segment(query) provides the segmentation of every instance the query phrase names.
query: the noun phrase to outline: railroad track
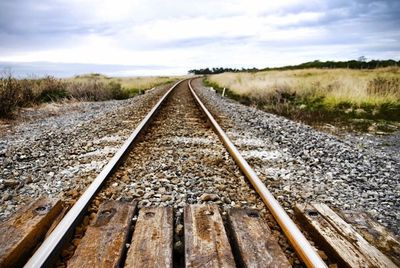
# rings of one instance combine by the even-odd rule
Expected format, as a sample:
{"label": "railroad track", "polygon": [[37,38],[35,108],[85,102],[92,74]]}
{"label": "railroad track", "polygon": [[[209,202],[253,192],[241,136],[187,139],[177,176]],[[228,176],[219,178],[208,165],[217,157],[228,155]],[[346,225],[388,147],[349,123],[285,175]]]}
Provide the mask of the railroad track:
{"label": "railroad track", "polygon": [[[171,265],[194,267],[204,265],[204,258],[208,259],[205,266],[219,267],[247,265],[258,260],[245,259],[250,255],[258,256],[259,265],[266,262],[284,267],[290,266],[287,257],[297,259],[289,253],[293,249],[307,267],[327,267],[325,262],[268,190],[242,156],[195,93],[190,80],[185,80],[177,83],[171,87],[136,128],[128,139],[102,171],[63,217],[58,217],[60,221],[26,263],[24,267],[37,267],[53,265],[78,267],[93,264],[84,261],[96,250],[96,243],[110,243],[114,262],[103,263],[108,267],[125,262],[130,267],[138,267],[145,264],[152,266],[150,260],[165,260],[164,264],[157,262],[159,267]],[[285,250],[280,249],[278,242],[268,237],[271,259],[261,258],[267,253],[263,251],[254,253],[254,245],[240,239],[240,237],[253,238],[263,241],[264,237],[258,232],[271,233],[268,226],[262,219],[273,217],[276,222],[268,224],[274,228],[281,230],[280,240],[287,240],[290,244],[280,241]],[[208,240],[214,235],[213,239],[222,249],[215,249],[218,261],[213,263],[210,256],[204,257],[198,247],[213,247],[209,244],[195,245],[200,241]],[[138,245],[136,241],[147,241],[146,230],[155,230],[162,225],[163,231],[156,236],[166,248],[162,249],[150,242]],[[134,231],[132,243],[129,250],[124,246],[131,241],[131,218],[137,214],[137,208],[139,212]],[[205,226],[219,226],[219,231],[210,227],[204,230],[214,229],[208,235],[200,233],[196,226],[200,223]],[[230,222],[227,233],[236,239],[224,239],[224,222]],[[108,234],[108,240],[95,240],[104,234],[104,229]],[[246,225],[255,226],[247,233],[243,233]],[[303,215],[310,211],[315,208],[303,207]],[[393,263],[379,255],[385,265]],[[237,254],[233,257],[229,243]],[[117,217],[115,222],[108,223],[112,217]],[[116,247],[110,234],[115,235]],[[146,247],[151,247],[153,251],[146,251]],[[209,216],[203,220],[204,213]],[[257,247],[266,247],[262,243]],[[108,245],[99,245],[105,249]],[[290,260],[293,265],[297,261]],[[277,223],[279,227],[272,226]]]}

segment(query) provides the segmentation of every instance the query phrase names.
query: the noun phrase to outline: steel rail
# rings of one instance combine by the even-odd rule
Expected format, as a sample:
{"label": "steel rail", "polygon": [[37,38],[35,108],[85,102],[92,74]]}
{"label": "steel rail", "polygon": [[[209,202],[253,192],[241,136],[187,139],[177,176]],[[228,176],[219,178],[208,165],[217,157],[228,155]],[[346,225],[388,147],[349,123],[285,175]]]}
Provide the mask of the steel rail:
{"label": "steel rail", "polygon": [[327,267],[325,263],[313,248],[286,212],[254,171],[240,153],[216,121],[197,95],[191,85],[191,79],[188,83],[191,92],[197,103],[205,114],[223,143],[241,170],[251,183],[262,199],[278,223],[289,240],[300,257],[308,267]]}
{"label": "steel rail", "polygon": [[139,124],[117,152],[104,168],[101,172],[89,186],[82,195],[47,238],[44,241],[31,258],[27,262],[24,267],[29,268],[35,268],[42,267],[48,264],[54,255],[62,245],[63,242],[68,233],[75,227],[79,218],[84,213],[90,202],[105,181],[118,165],[139,135],[152,119],[161,106],[164,101],[175,87],[184,80],[181,80],[174,84],[160,99],[152,109]]}

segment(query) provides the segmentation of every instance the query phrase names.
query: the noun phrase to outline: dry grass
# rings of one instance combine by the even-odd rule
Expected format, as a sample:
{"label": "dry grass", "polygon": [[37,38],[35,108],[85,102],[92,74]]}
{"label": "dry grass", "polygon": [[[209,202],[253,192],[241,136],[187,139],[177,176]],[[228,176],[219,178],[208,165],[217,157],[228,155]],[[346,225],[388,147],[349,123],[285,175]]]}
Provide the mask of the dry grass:
{"label": "dry grass", "polygon": [[80,83],[95,81],[99,82],[108,83],[112,81],[121,84],[122,88],[126,89],[145,90],[150,89],[156,86],[168,83],[179,79],[182,77],[156,76],[149,76],[127,77],[110,77],[100,74],[89,74],[76,76],[72,78],[66,79],[67,81],[76,82],[82,82]]}
{"label": "dry grass", "polygon": [[366,128],[372,123],[364,123],[369,120],[395,121],[400,121],[400,67],[394,67],[369,70],[339,69],[312,69],[256,72],[257,73],[225,73],[209,76],[205,82],[219,90],[225,86],[229,96],[249,105],[255,105],[262,109],[312,124],[324,122],[349,124],[354,121]]}
{"label": "dry grass", "polygon": [[226,73],[210,76],[209,81],[213,82],[222,87],[227,87],[237,95],[259,98],[268,98],[282,91],[293,93],[298,97],[313,98],[324,97],[324,103],[330,106],[334,106],[343,102],[348,102],[355,105],[359,105],[363,103],[371,103],[376,104],[385,102],[399,102],[400,98],[400,68],[382,68],[384,69],[366,70],[334,69],[315,69],[299,70],[277,71],[269,71],[254,73]]}
{"label": "dry grass", "polygon": [[59,79],[52,77],[47,77],[35,79],[17,79],[9,74],[0,76],[0,118],[9,118],[13,117],[15,111],[21,107],[25,107],[46,102],[53,102],[67,99],[71,100],[86,101],[100,101],[114,99],[126,99],[142,93],[147,89],[163,84],[176,81],[178,77],[147,77],[111,78],[98,74],[93,74],[80,76],[68,79]]}

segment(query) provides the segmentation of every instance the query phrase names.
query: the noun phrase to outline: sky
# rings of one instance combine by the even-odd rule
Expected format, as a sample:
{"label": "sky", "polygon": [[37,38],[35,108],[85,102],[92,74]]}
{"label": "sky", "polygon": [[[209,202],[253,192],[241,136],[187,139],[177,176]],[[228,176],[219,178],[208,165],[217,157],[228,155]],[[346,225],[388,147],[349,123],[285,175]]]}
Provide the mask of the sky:
{"label": "sky", "polygon": [[159,75],[186,74],[189,69],[206,67],[259,68],[297,64],[314,60],[350,60],[364,56],[368,59],[400,59],[400,0],[379,1],[349,0],[324,1],[320,0],[282,0],[276,1],[258,0],[168,0],[19,0],[0,0],[0,69],[6,69],[19,75],[46,74],[60,76],[68,76],[81,73],[94,72],[123,76],[134,75]]}

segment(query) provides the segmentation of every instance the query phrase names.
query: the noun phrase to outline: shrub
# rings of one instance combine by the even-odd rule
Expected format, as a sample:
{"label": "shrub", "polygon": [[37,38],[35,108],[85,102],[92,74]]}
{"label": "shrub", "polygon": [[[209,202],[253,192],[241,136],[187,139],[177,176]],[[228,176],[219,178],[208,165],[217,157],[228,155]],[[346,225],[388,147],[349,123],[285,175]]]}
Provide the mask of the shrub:
{"label": "shrub", "polygon": [[116,100],[120,100],[129,98],[130,96],[128,91],[123,90],[121,84],[113,81],[110,81],[106,87],[106,90],[110,92],[111,98]]}
{"label": "shrub", "polygon": [[13,113],[17,108],[20,101],[20,88],[18,83],[16,79],[12,78],[11,75],[6,76],[8,77],[4,77],[0,78],[0,117],[5,118],[10,117],[14,114]]}
{"label": "shrub", "polygon": [[40,102],[46,102],[55,101],[68,97],[68,93],[66,90],[66,83],[59,79],[54,78],[54,77],[49,76],[42,79],[35,79],[33,83],[34,87],[33,91],[37,93],[36,101]]}
{"label": "shrub", "polygon": [[122,87],[121,83],[98,73],[80,76],[71,81],[59,79],[49,76],[38,79],[17,79],[8,74],[0,77],[0,117],[5,118],[10,118],[18,107],[23,107],[44,102],[57,101],[64,99],[74,99],[86,101],[101,101],[113,99],[119,100],[129,98],[144,93],[144,89],[153,87],[157,85],[171,82],[172,80],[166,77],[161,78],[157,77],[127,78],[129,83],[128,88]]}
{"label": "shrub", "polygon": [[86,82],[69,82],[67,85],[66,89],[70,97],[78,100],[91,101],[95,101],[104,100],[108,98],[109,97],[104,95],[104,93],[100,89],[103,87],[101,83],[94,79],[93,79]]}
{"label": "shrub", "polygon": [[144,92],[144,90],[137,88],[125,88],[124,90],[129,97],[131,97],[145,93]]}
{"label": "shrub", "polygon": [[106,100],[113,99],[119,100],[129,98],[130,96],[128,92],[122,89],[121,84],[113,81],[111,81],[108,83],[100,82],[96,79],[92,79],[84,82],[68,82],[66,89],[70,97],[75,99],[87,101],[102,101]]}
{"label": "shrub", "polygon": [[19,89],[20,91],[20,97],[19,106],[23,107],[31,105],[37,103],[38,95],[37,97],[38,92],[37,91],[35,95],[35,80],[31,79],[21,79],[23,80],[18,80],[18,83],[20,87]]}

